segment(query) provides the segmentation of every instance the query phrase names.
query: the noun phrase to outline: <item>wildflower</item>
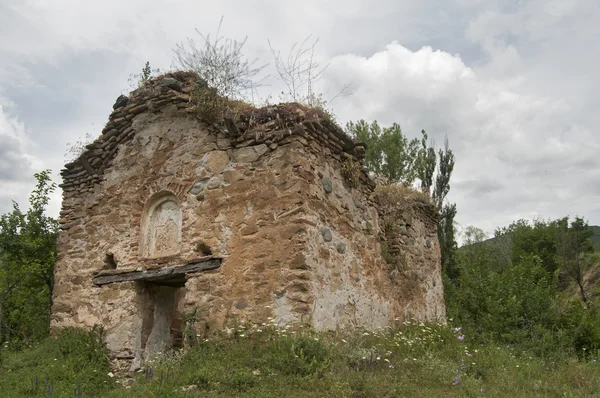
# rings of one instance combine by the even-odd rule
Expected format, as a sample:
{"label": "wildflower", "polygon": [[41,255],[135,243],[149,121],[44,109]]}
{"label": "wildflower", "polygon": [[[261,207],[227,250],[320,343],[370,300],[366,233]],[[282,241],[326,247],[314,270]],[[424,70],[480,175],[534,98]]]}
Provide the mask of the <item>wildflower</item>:
{"label": "wildflower", "polygon": [[465,335],[459,335],[458,338],[458,340],[463,341],[465,337],[463,336]]}
{"label": "wildflower", "polygon": [[113,376],[114,378],[114,374],[111,372],[110,371],[107,375],[112,378]]}
{"label": "wildflower", "polygon": [[457,327],[453,330],[456,332],[460,332],[461,331],[461,327]]}
{"label": "wildflower", "polygon": [[468,352],[466,352],[466,355],[470,357],[473,355]]}
{"label": "wildflower", "polygon": [[457,385],[459,384],[460,380],[460,376],[458,373],[455,378],[453,383],[452,384],[456,386]]}
{"label": "wildflower", "polygon": [[340,340],[344,343],[346,343],[348,342],[344,339],[342,339]]}
{"label": "wildflower", "polygon": [[388,367],[388,368],[393,369],[394,369],[394,365],[390,364]]}
{"label": "wildflower", "polygon": [[385,358],[384,361],[389,363],[390,362],[389,359]]}

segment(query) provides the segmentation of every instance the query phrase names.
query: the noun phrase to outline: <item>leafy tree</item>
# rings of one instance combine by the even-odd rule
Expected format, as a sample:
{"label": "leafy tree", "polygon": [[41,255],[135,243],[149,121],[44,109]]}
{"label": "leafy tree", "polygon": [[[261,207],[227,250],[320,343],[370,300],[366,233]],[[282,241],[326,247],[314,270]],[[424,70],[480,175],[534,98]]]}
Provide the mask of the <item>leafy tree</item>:
{"label": "leafy tree", "polygon": [[457,243],[455,237],[454,219],[457,213],[456,204],[445,204],[439,217],[438,226],[438,239],[440,243],[442,268],[448,277],[452,280],[456,280],[458,276],[459,272],[456,259]]}
{"label": "leafy tree", "polygon": [[427,140],[428,136],[425,130],[422,130],[421,148],[419,150],[417,160],[418,177],[421,181],[421,190],[429,196],[431,193],[431,187],[433,184],[433,179],[436,167],[437,161],[435,150],[432,145],[428,147],[427,144]]}
{"label": "leafy tree", "polygon": [[358,141],[367,144],[365,158],[365,165],[369,171],[378,174],[382,174],[383,156],[380,139],[381,133],[381,128],[376,120],[370,124],[362,119],[355,123],[351,121],[346,124],[346,131]]}
{"label": "leafy tree", "polygon": [[594,250],[591,238],[594,232],[582,218],[577,217],[568,227],[568,218],[564,218],[556,222],[558,227],[556,240],[557,254],[557,261],[563,271],[576,282],[581,298],[584,303],[588,302],[583,285],[584,272],[592,263],[590,255]]}
{"label": "leafy tree", "polygon": [[[446,136],[444,150],[440,149],[438,153],[439,161],[439,165],[432,197],[437,207],[439,216],[438,229],[438,238],[440,242],[442,261],[442,267],[451,279],[457,277],[458,271],[456,264],[455,255],[457,247],[454,231],[454,221],[456,214],[456,204],[445,204],[446,197],[450,190],[450,180],[453,170],[455,161],[453,153],[449,146],[448,139]],[[432,152],[428,149],[428,156]],[[428,160],[423,162],[427,164]]]}
{"label": "leafy tree", "polygon": [[385,176],[391,184],[401,182],[409,185],[413,183],[418,174],[419,160],[418,162],[419,146],[419,141],[415,138],[409,141],[407,137],[402,133],[400,125],[394,122],[390,127],[381,127],[376,120],[369,124],[365,120],[361,120],[355,123],[349,121],[346,126],[346,131],[358,141],[363,142],[367,144],[367,150],[365,164],[369,171]]}
{"label": "leafy tree", "polygon": [[13,203],[13,211],[0,217],[0,342],[11,339],[15,340],[38,340],[44,337],[48,331],[53,283],[53,270],[56,259],[56,238],[58,227],[58,221],[45,214],[50,195],[56,188],[50,177],[50,169],[34,174],[37,181],[36,187],[31,194],[29,201],[30,206],[26,213],[22,211],[17,203]]}
{"label": "leafy tree", "polygon": [[449,146],[448,139],[446,136],[444,146],[444,150],[440,149],[438,153],[439,159],[439,166],[437,175],[435,181],[435,188],[433,194],[433,198],[438,208],[441,211],[446,197],[450,190],[450,180],[453,170],[455,162],[453,153]]}
{"label": "leafy tree", "polygon": [[[455,253],[457,246],[455,235],[454,219],[457,211],[455,204],[444,203],[450,188],[450,180],[454,167],[455,160],[446,136],[444,149],[440,149],[437,154],[433,145],[428,146],[427,142],[428,136],[424,130],[421,131],[422,137],[420,143],[417,137],[409,141],[407,137],[403,135],[399,124],[395,123],[390,127],[382,127],[374,120],[370,125],[362,119],[355,123],[351,122],[347,123],[346,128],[347,132],[357,140],[367,144],[365,164],[369,171],[385,176],[390,183],[403,183],[410,186],[418,178],[421,182],[421,190],[429,196],[433,184],[434,188],[431,196],[438,212],[438,238],[440,243],[442,255],[442,267],[451,279],[456,280],[458,271],[456,267]],[[437,164],[437,174],[434,179]]]}

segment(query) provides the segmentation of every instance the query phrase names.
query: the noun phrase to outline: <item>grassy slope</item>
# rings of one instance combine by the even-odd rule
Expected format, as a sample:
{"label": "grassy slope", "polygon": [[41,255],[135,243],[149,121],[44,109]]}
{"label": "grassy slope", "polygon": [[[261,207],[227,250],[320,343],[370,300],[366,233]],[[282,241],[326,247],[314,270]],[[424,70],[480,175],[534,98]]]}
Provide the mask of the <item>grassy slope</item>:
{"label": "grassy slope", "polygon": [[[475,396],[514,397],[559,396],[582,397],[600,394],[600,367],[594,361],[581,362],[569,356],[543,360],[509,348],[488,345],[476,347],[469,343],[469,336],[459,341],[460,333],[448,326],[409,325],[400,331],[375,334],[328,335],[305,332],[300,334],[281,333],[267,327],[239,328],[233,337],[221,337],[205,341],[185,355],[164,357],[149,365],[145,372],[139,373],[130,388],[114,385],[105,362],[96,360],[85,366],[83,359],[89,356],[100,359],[71,337],[57,341],[48,341],[28,351],[8,355],[0,367],[0,382],[3,397],[48,397],[48,393],[42,388],[35,390],[31,377],[49,375],[49,383],[54,386],[54,396],[73,396],[77,383],[82,384],[82,397],[89,397],[93,391],[95,397],[324,397],[406,397]],[[65,355],[59,347],[77,348]]]}

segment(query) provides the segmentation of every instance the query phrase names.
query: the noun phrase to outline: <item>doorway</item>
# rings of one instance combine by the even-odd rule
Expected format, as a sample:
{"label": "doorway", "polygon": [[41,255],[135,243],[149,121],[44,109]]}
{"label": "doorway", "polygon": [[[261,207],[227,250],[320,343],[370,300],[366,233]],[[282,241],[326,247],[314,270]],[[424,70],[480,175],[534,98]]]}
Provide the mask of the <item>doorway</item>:
{"label": "doorway", "polygon": [[139,353],[144,360],[150,359],[162,353],[183,347],[183,315],[186,290],[184,281],[140,282],[141,293],[139,303],[141,322]]}

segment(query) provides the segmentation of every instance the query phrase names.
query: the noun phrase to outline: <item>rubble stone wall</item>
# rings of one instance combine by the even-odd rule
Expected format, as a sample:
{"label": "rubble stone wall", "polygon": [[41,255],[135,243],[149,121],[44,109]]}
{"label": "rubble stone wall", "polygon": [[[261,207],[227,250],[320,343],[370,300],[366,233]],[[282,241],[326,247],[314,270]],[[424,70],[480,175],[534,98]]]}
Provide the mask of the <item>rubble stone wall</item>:
{"label": "rubble stone wall", "polygon": [[[391,324],[394,319],[444,320],[445,315],[439,251],[432,205],[407,201],[401,211],[379,204],[374,184],[360,167],[364,159],[364,145],[354,143],[334,123],[298,103],[250,110],[223,126],[206,123],[198,118],[192,95],[198,84],[191,73],[172,73],[151,81],[147,86],[117,100],[103,135],[63,171],[63,195],[51,327],[104,325],[109,350],[116,361],[137,366],[145,358],[182,340],[184,314],[195,313],[195,329],[210,333],[245,318],[262,323],[273,317],[279,326],[304,323],[321,330],[355,326],[371,329]],[[204,258],[222,258],[220,268],[191,274],[180,284],[133,282],[121,282],[98,286],[93,283],[93,276],[163,268],[199,261]],[[404,254],[405,267],[395,267],[384,254],[382,246]],[[391,218],[397,231],[385,227]]]}

